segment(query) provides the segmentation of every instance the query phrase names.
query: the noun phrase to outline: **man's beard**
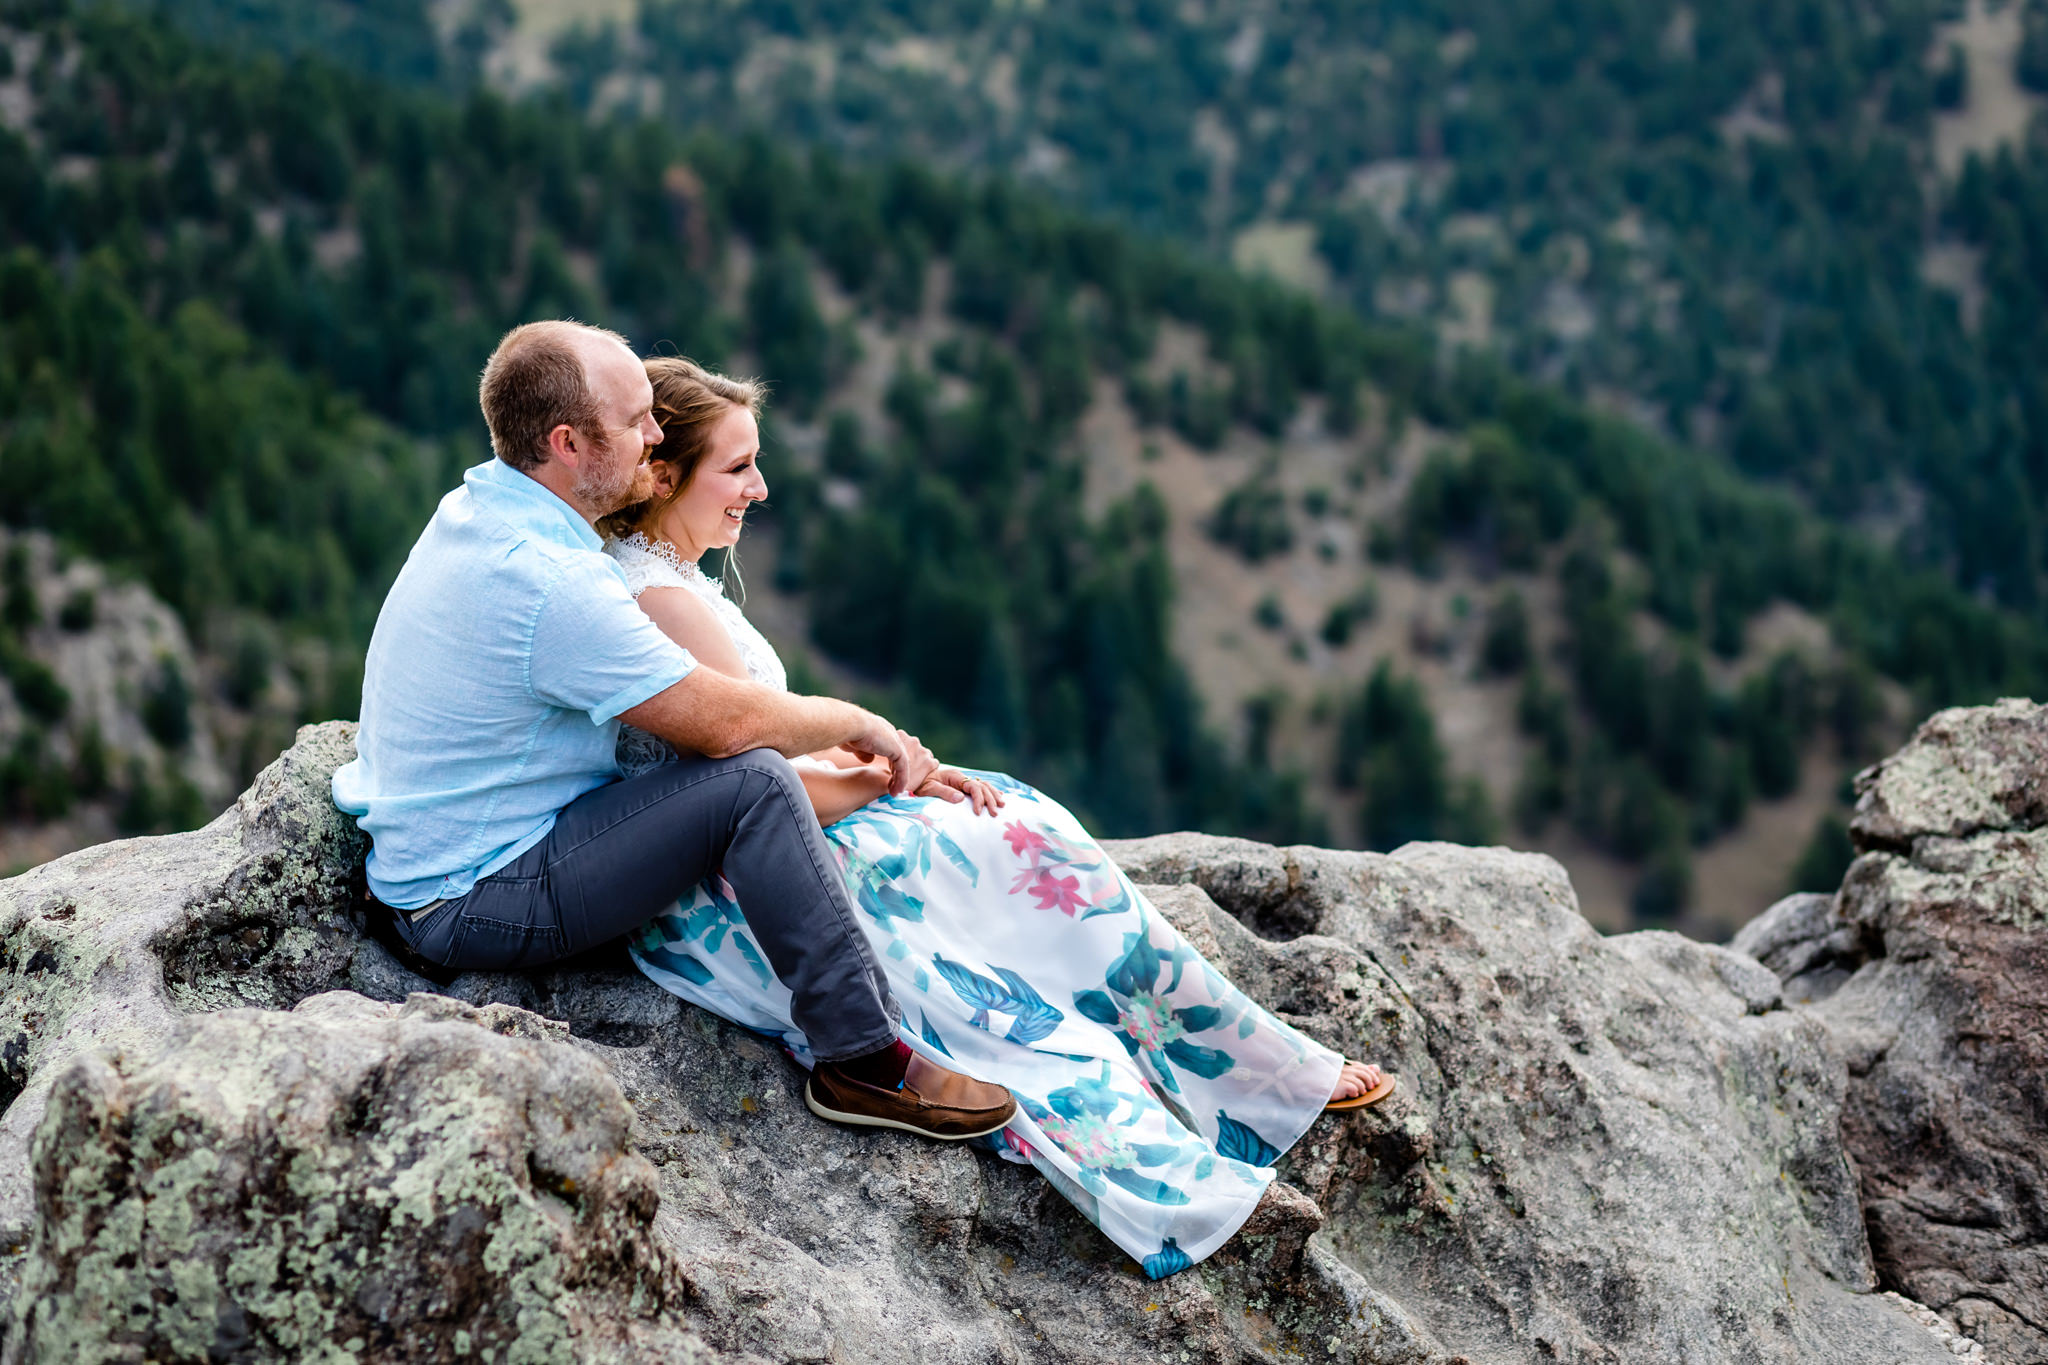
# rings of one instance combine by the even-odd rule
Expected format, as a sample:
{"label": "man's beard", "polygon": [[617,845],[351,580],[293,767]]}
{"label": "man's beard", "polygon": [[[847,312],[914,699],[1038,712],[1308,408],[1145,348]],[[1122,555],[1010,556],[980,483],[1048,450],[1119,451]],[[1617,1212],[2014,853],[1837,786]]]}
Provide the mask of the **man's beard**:
{"label": "man's beard", "polygon": [[598,517],[609,515],[637,500],[640,469],[644,461],[645,447],[638,453],[640,458],[628,461],[623,451],[615,450],[613,441],[601,438],[590,459],[578,472],[572,489],[578,502]]}

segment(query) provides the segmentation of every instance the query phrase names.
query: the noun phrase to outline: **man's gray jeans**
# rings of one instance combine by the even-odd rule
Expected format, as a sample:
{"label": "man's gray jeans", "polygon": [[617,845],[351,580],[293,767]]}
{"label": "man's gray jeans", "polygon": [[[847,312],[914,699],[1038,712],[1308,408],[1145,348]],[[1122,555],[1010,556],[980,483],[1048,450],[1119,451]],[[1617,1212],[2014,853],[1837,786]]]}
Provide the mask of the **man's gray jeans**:
{"label": "man's gray jeans", "polygon": [[796,772],[780,754],[758,749],[726,759],[687,758],[589,792],[561,811],[548,837],[458,899],[445,902],[415,920],[402,912],[396,917],[399,936],[422,958],[460,971],[535,967],[581,952],[626,933],[718,871],[731,883],[749,928],[779,979],[793,992],[792,1016],[821,1062],[873,1053],[894,1041],[899,1013]]}

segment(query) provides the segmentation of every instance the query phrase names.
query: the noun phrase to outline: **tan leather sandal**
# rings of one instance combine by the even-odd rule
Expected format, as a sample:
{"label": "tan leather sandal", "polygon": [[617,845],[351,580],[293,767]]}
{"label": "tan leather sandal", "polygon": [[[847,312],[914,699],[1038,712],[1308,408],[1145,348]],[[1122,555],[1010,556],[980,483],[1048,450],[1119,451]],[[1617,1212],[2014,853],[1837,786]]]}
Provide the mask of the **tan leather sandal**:
{"label": "tan leather sandal", "polygon": [[1325,1105],[1326,1112],[1358,1110],[1375,1104],[1393,1093],[1397,1085],[1397,1077],[1390,1073],[1382,1072],[1382,1083],[1365,1093],[1342,1100],[1332,1101]]}

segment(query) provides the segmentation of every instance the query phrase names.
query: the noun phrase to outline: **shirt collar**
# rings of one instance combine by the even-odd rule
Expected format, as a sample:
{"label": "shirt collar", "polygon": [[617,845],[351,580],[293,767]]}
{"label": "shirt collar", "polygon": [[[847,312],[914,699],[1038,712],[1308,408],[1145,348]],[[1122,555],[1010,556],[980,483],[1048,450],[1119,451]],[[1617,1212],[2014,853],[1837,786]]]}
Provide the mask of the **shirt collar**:
{"label": "shirt collar", "polygon": [[494,457],[465,471],[463,478],[466,489],[478,504],[517,528],[560,545],[597,551],[602,548],[602,538],[574,509],[544,485]]}

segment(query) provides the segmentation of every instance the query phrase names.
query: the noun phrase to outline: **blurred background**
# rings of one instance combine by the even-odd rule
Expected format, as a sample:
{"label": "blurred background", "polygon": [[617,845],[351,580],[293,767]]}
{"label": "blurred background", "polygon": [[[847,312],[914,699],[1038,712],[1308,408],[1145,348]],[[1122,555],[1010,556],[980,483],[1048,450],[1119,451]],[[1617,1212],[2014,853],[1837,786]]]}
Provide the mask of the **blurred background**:
{"label": "blurred background", "polygon": [[1791,888],[1833,889],[1847,860],[1848,779],[1940,705],[2048,691],[2048,0],[1115,0],[1085,5],[947,0],[0,0],[0,873],[109,837],[203,823],[308,720],[355,714],[362,653],[383,592],[440,495],[487,452],[474,376],[507,325],[565,314],[774,383],[764,462],[773,497],[744,546],[748,609],[786,653],[796,686],[868,700],[953,759],[1010,769],[1064,798],[1105,836],[1183,828],[1382,850],[1419,837],[1506,843],[1559,856],[1596,924],[1724,935]]}

